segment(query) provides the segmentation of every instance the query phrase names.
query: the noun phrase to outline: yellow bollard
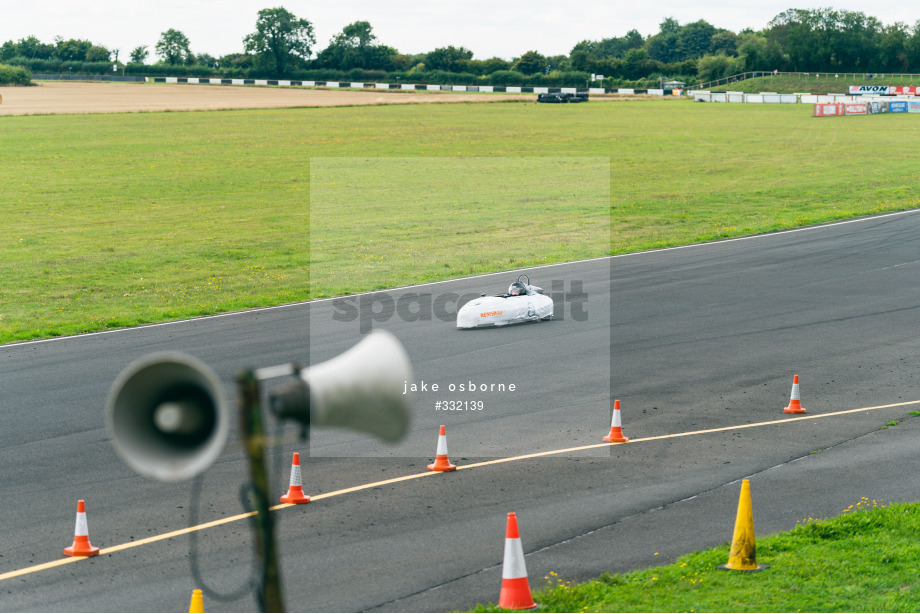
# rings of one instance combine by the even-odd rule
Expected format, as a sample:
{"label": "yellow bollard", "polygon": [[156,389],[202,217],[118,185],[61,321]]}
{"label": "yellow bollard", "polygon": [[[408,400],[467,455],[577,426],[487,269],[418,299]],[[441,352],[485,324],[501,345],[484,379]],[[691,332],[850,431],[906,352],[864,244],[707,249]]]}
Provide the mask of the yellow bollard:
{"label": "yellow bollard", "polygon": [[718,567],[725,570],[746,571],[759,571],[770,567],[765,565],[758,566],[756,559],[756,548],[749,480],[743,479],[734,530],[728,562]]}
{"label": "yellow bollard", "polygon": [[202,592],[200,589],[194,589],[193,592],[189,609],[189,614],[203,614],[204,610]]}

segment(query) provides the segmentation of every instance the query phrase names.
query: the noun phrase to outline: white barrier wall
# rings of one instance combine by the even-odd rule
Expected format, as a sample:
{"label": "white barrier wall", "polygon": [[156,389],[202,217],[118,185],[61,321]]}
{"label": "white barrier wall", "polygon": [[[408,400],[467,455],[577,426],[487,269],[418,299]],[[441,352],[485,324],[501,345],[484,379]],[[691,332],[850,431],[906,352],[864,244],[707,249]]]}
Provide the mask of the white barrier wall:
{"label": "white barrier wall", "polygon": [[[737,102],[786,104],[791,103],[822,104],[843,103],[841,104],[880,102],[896,100],[911,100],[910,96],[886,96],[831,94],[818,95],[805,93],[781,94],[774,92],[766,92],[742,94],[735,92],[714,92],[695,90],[689,92],[695,102]],[[738,99],[739,94],[744,100]]]}
{"label": "white barrier wall", "polygon": [[[909,112],[917,112],[920,105],[915,96],[900,93],[894,96],[884,96],[868,94],[858,95],[831,93],[820,95],[805,93],[781,94],[774,92],[745,93],[733,91],[725,92],[713,92],[702,90],[691,90],[687,92],[673,90],[682,94],[688,93],[696,101],[704,102],[763,103],[848,104],[869,104],[873,102],[908,101],[910,105]],[[346,82],[319,82],[327,88],[348,88],[363,89],[367,88],[386,89],[418,90],[423,89],[433,91],[437,90],[494,92],[523,93],[546,94],[556,89],[548,87],[494,86],[489,85],[471,86],[430,85]],[[187,77],[146,77],[146,82],[200,84],[269,85],[269,80],[231,79]],[[616,93],[629,95],[637,92],[631,88],[610,89],[601,87],[584,89],[565,87],[555,91],[576,95],[579,91],[594,94]],[[283,86],[295,85],[309,87],[316,87],[317,81],[270,80],[272,84]],[[664,96],[671,91],[660,89],[639,90],[650,95]]]}

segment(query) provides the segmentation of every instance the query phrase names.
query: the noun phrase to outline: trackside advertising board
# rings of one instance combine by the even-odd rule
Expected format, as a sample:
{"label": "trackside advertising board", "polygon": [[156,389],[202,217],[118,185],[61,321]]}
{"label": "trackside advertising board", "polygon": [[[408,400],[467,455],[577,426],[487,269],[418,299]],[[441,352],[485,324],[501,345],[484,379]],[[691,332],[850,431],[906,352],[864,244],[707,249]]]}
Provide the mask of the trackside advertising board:
{"label": "trackside advertising board", "polygon": [[883,95],[889,95],[889,86],[880,85],[876,86],[861,85],[863,86],[849,86],[849,95],[862,95],[866,94]]}
{"label": "trackside advertising board", "polygon": [[920,95],[920,86],[906,86],[863,85],[859,86],[849,86],[849,95],[863,95],[867,94],[874,95],[911,95],[915,96]]}
{"label": "trackside advertising board", "polygon": [[868,112],[873,114],[884,113],[888,113],[888,105],[887,101],[872,101],[867,104]]}
{"label": "trackside advertising board", "polygon": [[822,103],[814,105],[814,117],[843,116],[845,113],[845,105],[842,103]]}
{"label": "trackside advertising board", "polygon": [[889,101],[875,101],[855,103],[833,103],[827,102],[814,104],[814,117],[824,117],[850,115],[862,115],[882,113],[920,113],[920,100],[891,100]]}
{"label": "trackside advertising board", "polygon": [[868,105],[865,103],[845,103],[845,115],[864,115],[868,113]]}

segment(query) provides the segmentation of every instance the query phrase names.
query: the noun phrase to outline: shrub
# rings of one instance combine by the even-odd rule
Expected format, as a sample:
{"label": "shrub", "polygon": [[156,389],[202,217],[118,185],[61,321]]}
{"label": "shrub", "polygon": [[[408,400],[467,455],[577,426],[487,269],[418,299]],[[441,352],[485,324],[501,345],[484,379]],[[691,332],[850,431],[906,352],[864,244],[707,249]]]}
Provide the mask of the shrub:
{"label": "shrub", "polygon": [[[159,63],[149,65],[145,64],[131,63],[126,66],[125,70],[125,74],[141,76],[197,77],[204,78],[220,77],[225,76],[226,71],[207,66],[195,65],[171,65],[157,62]],[[90,70],[81,70],[80,72],[91,74]],[[111,72],[111,63],[108,64],[108,72]],[[85,63],[82,68],[88,68]]]}
{"label": "shrub", "polygon": [[517,86],[524,85],[528,82],[528,78],[522,73],[515,71],[505,70],[497,71],[485,76],[481,80],[485,83],[502,86]]}
{"label": "shrub", "polygon": [[724,78],[737,73],[743,72],[744,64],[743,58],[733,58],[722,55],[706,55],[698,60],[698,77],[701,82],[711,81]]}
{"label": "shrub", "polygon": [[[547,75],[534,75],[529,82],[534,85],[542,85],[552,87],[570,87],[583,88],[589,85],[589,83],[590,73],[579,71],[553,71]],[[590,84],[593,86],[598,84]]]}
{"label": "shrub", "polygon": [[23,67],[0,64],[0,85],[31,85],[31,73]]}

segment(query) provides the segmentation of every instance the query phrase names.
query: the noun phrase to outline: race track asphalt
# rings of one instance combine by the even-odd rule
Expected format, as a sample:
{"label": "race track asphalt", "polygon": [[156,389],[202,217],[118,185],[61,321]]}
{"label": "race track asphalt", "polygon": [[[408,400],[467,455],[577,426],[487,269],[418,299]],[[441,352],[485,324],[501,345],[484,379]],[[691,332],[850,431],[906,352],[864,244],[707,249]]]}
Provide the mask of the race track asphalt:
{"label": "race track asphalt", "polygon": [[[297,427],[268,423],[268,431],[284,440],[272,450],[276,491],[284,493],[292,451],[302,453],[304,486],[315,502],[276,511],[286,606],[291,611],[446,611],[498,600],[506,512],[517,512],[532,586],[539,587],[550,570],[570,580],[669,562],[682,553],[730,540],[740,479],[750,477],[757,534],[790,528],[804,518],[834,515],[861,499],[920,501],[915,419],[882,429],[920,409],[918,322],[920,318],[920,212],[909,212],[750,238],[534,269],[530,280],[558,296],[556,321],[460,332],[446,316],[465,294],[502,292],[518,271],[386,292],[363,299],[382,319],[391,300],[394,315],[371,325],[389,330],[404,343],[413,362],[416,382],[438,383],[441,391],[418,393],[411,431],[401,444],[390,447],[356,431],[315,430],[308,445],[297,440]],[[189,482],[163,484],[138,477],[117,458],[104,427],[103,407],[113,379],[129,362],[156,350],[180,350],[213,367],[232,400],[234,375],[241,367],[326,361],[362,339],[361,318],[340,301],[317,302],[100,334],[0,347],[0,416],[0,476],[4,537],[0,552],[0,573],[26,571],[0,580],[0,611],[180,611],[187,607],[193,587],[188,533],[40,570],[31,567],[60,560],[72,537],[76,500],[85,499],[93,545],[109,548],[188,527],[192,503]],[[197,531],[195,553],[207,585],[229,593],[248,581],[253,541],[245,519]],[[247,471],[236,434],[220,460],[205,473],[197,522],[233,517],[242,511],[238,493]],[[470,467],[448,474],[428,474],[440,423],[447,426],[450,459],[461,467],[526,454],[561,451],[555,454]],[[593,447],[609,429],[612,399],[620,399],[627,445]],[[799,375],[806,420],[784,421],[794,373]],[[251,594],[225,603],[206,593],[206,610],[251,611],[259,608]],[[482,410],[436,410],[441,401],[482,401]],[[506,389],[444,394],[445,387],[471,383]],[[423,476],[346,493],[339,490],[423,472]]]}

